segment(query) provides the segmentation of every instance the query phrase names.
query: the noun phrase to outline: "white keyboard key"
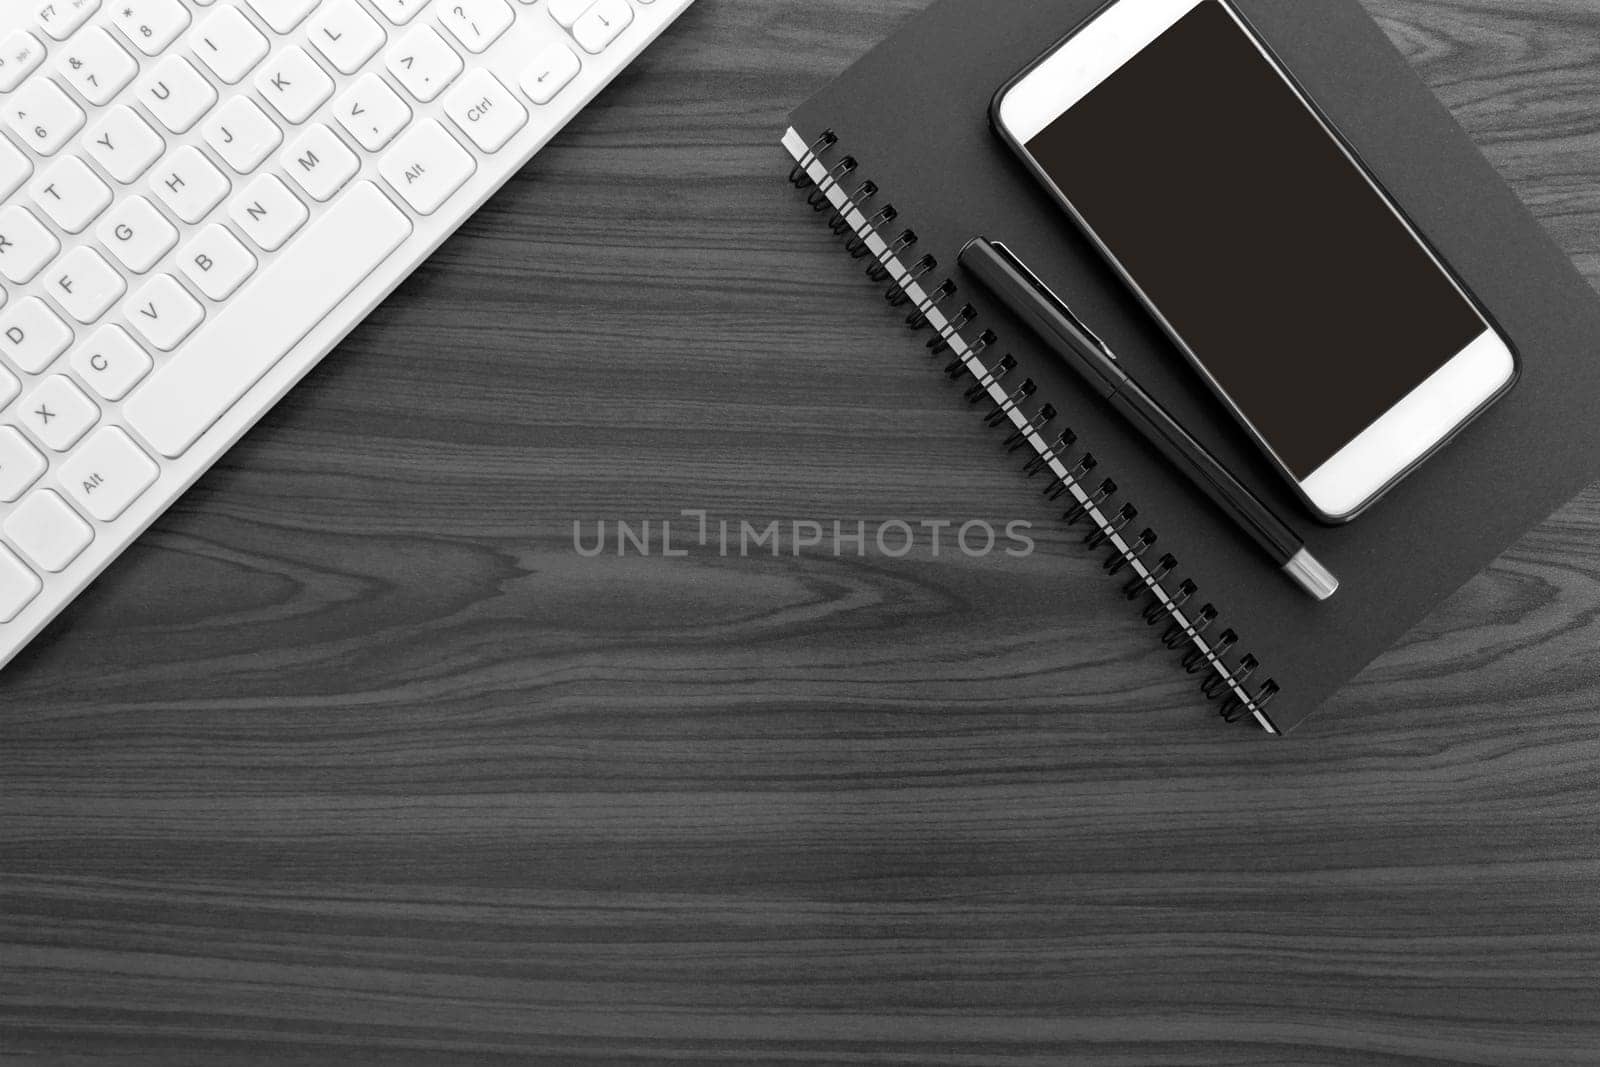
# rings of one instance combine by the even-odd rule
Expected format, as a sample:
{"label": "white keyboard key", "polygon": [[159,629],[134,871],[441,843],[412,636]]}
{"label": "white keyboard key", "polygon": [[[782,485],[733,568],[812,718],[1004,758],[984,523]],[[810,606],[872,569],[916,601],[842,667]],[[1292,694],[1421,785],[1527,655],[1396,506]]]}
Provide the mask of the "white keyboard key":
{"label": "white keyboard key", "polygon": [[0,365],[0,410],[8,405],[21,392],[21,386],[17,378]]}
{"label": "white keyboard key", "polygon": [[147,56],[156,56],[172,44],[189,24],[189,15],[181,0],[113,0],[111,5],[112,23],[118,28]]}
{"label": "white keyboard key", "polygon": [[476,161],[433,119],[423,119],[401,136],[379,164],[380,175],[420,214],[428,215],[439,209],[450,196],[466,182],[476,169]]}
{"label": "white keyboard key", "polygon": [[282,142],[283,136],[279,127],[250,99],[241,96],[231,98],[201,129],[207,142],[233,170],[242,175],[252,173]]}
{"label": "white keyboard key", "polygon": [[105,401],[121,400],[153,367],[153,361],[119,325],[105,325],[88,342],[73,352],[69,362],[80,378]]}
{"label": "white keyboard key", "polygon": [[79,234],[110,205],[113,196],[110,189],[78,156],[66,156],[44,171],[30,187],[31,195],[58,226],[70,234]]}
{"label": "white keyboard key", "polygon": [[58,374],[45,379],[22,403],[20,413],[23,425],[48,448],[57,452],[64,452],[80,440],[99,419],[99,408],[66,376]]}
{"label": "white keyboard key", "polygon": [[53,155],[85,124],[84,112],[51,79],[40,77],[29,80],[4,103],[4,115],[7,123],[27,146],[42,155]]}
{"label": "white keyboard key", "polygon": [[280,159],[280,164],[312,200],[326,202],[356,176],[360,168],[360,159],[326,126],[318,123],[312,125],[287,148]]}
{"label": "white keyboard key", "polygon": [[25,155],[13,146],[9,140],[0,137],[0,200],[4,200],[17,190],[32,172],[32,164]]}
{"label": "white keyboard key", "polygon": [[306,223],[309,211],[273,174],[258,176],[229,206],[229,215],[245,234],[265,252],[275,251]]}
{"label": "white keyboard key", "polygon": [[276,52],[254,79],[256,88],[290,124],[299,124],[309,118],[334,92],[334,82],[299,46],[289,46]]}
{"label": "white keyboard key", "polygon": [[0,545],[0,624],[9,623],[18,616],[25,607],[35,599],[44,587],[38,577],[9,550]]}
{"label": "white keyboard key", "polygon": [[100,0],[38,0],[37,20],[45,33],[58,41],[66,41],[100,6]]}
{"label": "white keyboard key", "polygon": [[536,55],[533,62],[524,72],[521,78],[521,88],[535,104],[542,105],[547,104],[578,75],[581,69],[581,62],[576,54],[565,43],[557,42],[547,47]]}
{"label": "white keyboard key", "polygon": [[29,374],[36,374],[46,369],[72,343],[73,333],[39,298],[30,296],[15,303],[0,313],[0,351],[17,367]]}
{"label": "white keyboard key", "polygon": [[173,351],[204,319],[204,308],[171,275],[161,274],[156,276],[141,289],[124,308],[124,314],[149,344],[161,351]]}
{"label": "white keyboard key", "polygon": [[354,0],[330,0],[308,26],[308,35],[311,42],[337,70],[346,75],[354,74],[381,49],[387,38],[383,28]]}
{"label": "white keyboard key", "polygon": [[126,290],[126,284],[119,273],[92,247],[81,245],[72,250],[52,269],[51,276],[54,280],[47,290],[74,320],[84,325],[92,324],[114,305]]}
{"label": "white keyboard key", "polygon": [[482,151],[489,153],[497,152],[527,123],[528,113],[509,91],[486,69],[476,68],[445,96],[443,103],[446,114]]}
{"label": "white keyboard key", "polygon": [[51,573],[60,573],[91,544],[94,536],[92,528],[81,518],[53,490],[41,489],[31,494],[13,511],[0,528],[16,547],[39,568]]}
{"label": "white keyboard key", "polygon": [[11,92],[34,70],[40,65],[45,57],[45,48],[39,40],[26,30],[16,30],[9,35],[0,47],[0,92]]}
{"label": "white keyboard key", "polygon": [[276,32],[280,34],[288,33],[304,19],[317,5],[320,0],[246,0],[249,6]]}
{"label": "white keyboard key", "polygon": [[362,147],[369,151],[380,151],[411,121],[412,109],[377,75],[369,72],[362,75],[335,105],[335,113],[340,123]]}
{"label": "white keyboard key", "polygon": [[131,273],[144,274],[155,266],[178,242],[178,230],[143,196],[131,196],[118,203],[97,228],[96,236]]}
{"label": "white keyboard key", "polygon": [[106,427],[97,432],[60,467],[59,476],[62,486],[79,507],[99,522],[110,522],[116,519],[158,479],[159,467],[118,427]]}
{"label": "white keyboard key", "polygon": [[139,99],[170,132],[177,134],[187,132],[217,101],[217,91],[187,60],[175,55],[164,58],[143,82],[138,94]]}
{"label": "white keyboard key", "polygon": [[232,295],[257,268],[257,260],[229,230],[219,224],[211,224],[184,247],[179,262],[184,272],[202,293],[214,301],[221,301]]}
{"label": "white keyboard key", "polygon": [[443,5],[438,16],[441,23],[470,53],[482,53],[512,25],[515,16],[504,0],[448,0]]}
{"label": "white keyboard key", "polygon": [[115,180],[123,184],[131,184],[144,174],[165,151],[165,142],[144,119],[128,106],[117,106],[109,111],[89,132],[84,141],[87,150]]}
{"label": "white keyboard key", "polygon": [[[176,459],[316,325],[394,252],[413,231],[410,222],[371,182],[356,183],[283,255],[237,296],[189,346],[156,372],[123,406],[128,424],[163,455]],[[217,352],[228,352],[228,359],[216,359]]]}
{"label": "white keyboard key", "polygon": [[598,55],[616,39],[633,20],[633,11],[627,0],[598,0],[570,27],[574,38],[590,55]]}
{"label": "white keyboard key", "polygon": [[59,240],[29,211],[15,203],[0,209],[0,273],[8,280],[19,285],[30,281],[60,250]]}
{"label": "white keyboard key", "polygon": [[0,624],[9,623],[19,615],[25,607],[35,599],[44,587],[38,577],[9,550],[0,545]]}
{"label": "white keyboard key", "polygon": [[594,4],[595,0],[548,0],[547,9],[550,15],[564,27],[570,29],[584,13]]}
{"label": "white keyboard key", "polygon": [[13,427],[0,427],[0,502],[9,503],[14,502],[44,474],[48,465],[44,456]]}
{"label": "white keyboard key", "polygon": [[418,101],[429,102],[436,98],[464,69],[463,60],[430,26],[422,25],[410,31],[389,51],[386,61],[389,70]]}
{"label": "white keyboard key", "polygon": [[206,18],[188,37],[189,46],[219,79],[229,85],[236,84],[267,56],[270,42],[234,7],[222,7]]}
{"label": "white keyboard key", "polygon": [[93,104],[103,106],[134,79],[139,67],[134,58],[104,30],[96,25],[79,35],[59,56],[55,67],[59,74]]}
{"label": "white keyboard key", "polygon": [[430,0],[373,0],[374,6],[387,18],[396,25],[403,25],[409,22]]}
{"label": "white keyboard key", "polygon": [[184,222],[192,225],[199,222],[228,195],[231,187],[229,180],[194,146],[184,146],[173,152],[153,174],[150,185],[162,201]]}

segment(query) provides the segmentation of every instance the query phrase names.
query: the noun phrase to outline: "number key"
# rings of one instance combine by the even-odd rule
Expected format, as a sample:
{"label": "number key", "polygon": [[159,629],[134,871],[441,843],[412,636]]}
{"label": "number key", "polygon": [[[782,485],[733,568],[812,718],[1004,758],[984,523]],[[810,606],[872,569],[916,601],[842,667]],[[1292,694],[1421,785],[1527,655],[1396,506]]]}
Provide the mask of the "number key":
{"label": "number key", "polygon": [[106,104],[135,77],[138,68],[135,60],[104,30],[97,26],[82,33],[57,60],[56,70],[94,105],[101,106]]}
{"label": "number key", "polygon": [[42,155],[54,155],[85,123],[85,114],[55,83],[43,77],[30,80],[7,101],[3,117],[24,143]]}
{"label": "number key", "polygon": [[112,21],[145,55],[154,57],[168,47],[189,24],[190,18],[187,10],[180,0],[115,0],[112,10]]}

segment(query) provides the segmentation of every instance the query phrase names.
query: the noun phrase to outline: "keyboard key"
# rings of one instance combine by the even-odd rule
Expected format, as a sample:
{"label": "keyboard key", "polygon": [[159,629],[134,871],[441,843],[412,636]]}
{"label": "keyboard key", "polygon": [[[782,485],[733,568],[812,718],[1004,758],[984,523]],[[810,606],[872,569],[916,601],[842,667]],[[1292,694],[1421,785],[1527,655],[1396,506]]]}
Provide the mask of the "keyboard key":
{"label": "keyboard key", "polygon": [[59,474],[62,486],[79,507],[99,522],[110,522],[116,519],[157,480],[160,473],[156,463],[119,428],[107,427],[97,432],[62,465]]}
{"label": "keyboard key", "polygon": [[[371,182],[359,182],[337,201],[281,256],[235,297],[186,349],[170,360],[128,399],[123,410],[129,425],[164,456],[178,458],[292,348],[391,255],[413,231],[410,222]],[[216,359],[217,352],[228,352],[228,359]]]}
{"label": "keyboard key", "polygon": [[184,248],[179,261],[185,274],[210,300],[221,301],[232,295],[257,268],[257,259],[225,227],[212,223]]}
{"label": "keyboard key", "polygon": [[515,16],[504,0],[449,0],[440,11],[439,20],[463,47],[473,53],[482,53],[512,25]]}
{"label": "keyboard key", "polygon": [[171,275],[161,274],[156,276],[141,289],[124,308],[124,313],[149,344],[161,351],[173,351],[204,319],[204,309]]}
{"label": "keyboard key", "polygon": [[143,274],[150,270],[178,243],[178,230],[143,196],[130,196],[117,204],[97,228],[96,236],[131,273]]}
{"label": "keyboard key", "polygon": [[21,404],[20,414],[23,425],[46,447],[57,452],[64,452],[78,442],[99,419],[100,409],[66,376],[58,374],[45,379]]}
{"label": "keyboard key", "polygon": [[229,215],[245,234],[265,252],[277,251],[309,218],[309,211],[273,174],[258,176],[229,206]]}
{"label": "keyboard key", "polygon": [[334,92],[334,82],[300,47],[287,47],[276,53],[256,77],[256,88],[289,123],[298,124],[307,120]]}
{"label": "keyboard key", "polygon": [[165,142],[146,121],[128,106],[117,106],[109,111],[88,133],[83,144],[96,161],[119,183],[130,184],[143,175],[165,151]]}
{"label": "keyboard key", "polygon": [[81,325],[93,324],[126,292],[126,283],[96,250],[84,244],[72,249],[52,271],[53,282],[48,293]]}
{"label": "keyboard key", "polygon": [[83,127],[85,120],[84,112],[52,81],[43,77],[30,80],[5,102],[4,118],[23,143],[42,155],[52,155]]}
{"label": "keyboard key", "polygon": [[72,342],[73,332],[39,298],[29,296],[0,312],[0,351],[17,367],[29,374],[36,374],[46,369]]}
{"label": "keyboard key", "polygon": [[33,601],[44,588],[38,577],[9,550],[0,545],[0,624],[8,623],[15,619],[27,605]]}
{"label": "keyboard key", "polygon": [[319,0],[246,0],[247,4],[276,32],[280,34],[288,33],[304,19],[318,4]]}
{"label": "keyboard key", "polygon": [[482,151],[490,153],[500,150],[527,122],[528,113],[509,91],[487,70],[476,68],[445,96],[443,103],[446,114]]}
{"label": "keyboard key", "polygon": [[71,234],[79,234],[110,205],[113,196],[110,189],[78,156],[66,156],[44,171],[30,187],[31,195],[60,228]]}
{"label": "keyboard key", "polygon": [[104,400],[115,401],[122,399],[153,367],[153,361],[135,341],[119,325],[105,325],[88,342],[73,352],[69,362],[82,380]]}
{"label": "keyboard key", "polygon": [[577,76],[581,69],[581,62],[576,54],[564,43],[558,42],[547,47],[536,55],[533,62],[522,75],[521,86],[523,90],[535,104],[542,105],[549,103],[567,85]]}
{"label": "keyboard key", "polygon": [[9,35],[0,47],[0,92],[11,92],[43,62],[46,53],[41,41],[25,30],[16,30]]}
{"label": "keyboard key", "polygon": [[13,511],[0,528],[16,547],[39,568],[51,573],[60,573],[92,543],[94,535],[90,526],[81,518],[53,490],[41,489],[31,494]]}
{"label": "keyboard key", "polygon": [[44,474],[48,465],[47,460],[16,428],[6,426],[0,428],[0,502],[9,503],[14,502]]}
{"label": "keyboard key", "polygon": [[547,9],[552,18],[564,27],[570,29],[577,21],[593,4],[596,0],[548,0]]}
{"label": "keyboard key", "polygon": [[326,126],[319,123],[312,125],[286,149],[279,163],[314,201],[325,202],[352,180],[360,169],[360,159]]}
{"label": "keyboard key", "polygon": [[188,37],[189,47],[222,82],[231,85],[236,84],[265,58],[269,50],[269,41],[236,8],[222,7],[206,18]]}
{"label": "keyboard key", "polygon": [[387,18],[396,25],[403,25],[407,23],[427,4],[429,0],[373,0],[374,6]]}
{"label": "keyboard key", "polygon": [[233,170],[242,175],[251,173],[282,143],[282,130],[254,103],[246,97],[232,97],[201,129],[207,142]]}
{"label": "keyboard key", "polygon": [[175,134],[187,132],[217,101],[217,92],[187,60],[175,55],[164,58],[143,82],[138,94],[139,98],[165,128]]}
{"label": "keyboard key", "polygon": [[434,119],[423,119],[403,134],[381,161],[379,167],[380,174],[419,214],[428,215],[437,210],[476,170],[476,162]]}
{"label": "keyboard key", "polygon": [[232,184],[197,148],[185,146],[171,154],[153,174],[151,187],[162,201],[184,222],[192,225],[199,222],[228,195]]}
{"label": "keyboard key", "polygon": [[189,25],[189,15],[181,0],[115,0],[111,6],[113,24],[118,28],[147,56],[153,57],[164,51]]}
{"label": "keyboard key", "polygon": [[25,155],[13,146],[9,140],[0,137],[0,200],[7,198],[21,185],[32,172],[32,164]]}
{"label": "keyboard key", "polygon": [[389,70],[418,101],[429,102],[436,98],[464,69],[463,61],[430,26],[423,25],[412,30],[389,52],[386,61]]}
{"label": "keyboard key", "polygon": [[381,49],[387,38],[381,26],[369,16],[356,0],[331,0],[312,21],[308,29],[310,41],[338,71],[347,75],[354,74]]}
{"label": "keyboard key", "polygon": [[61,54],[56,63],[57,72],[93,104],[102,107],[131,82],[137,74],[138,66],[133,57],[104,30],[96,25],[79,35]]}
{"label": "keyboard key", "polygon": [[412,110],[378,75],[367,72],[340,98],[335,108],[335,114],[341,124],[362,147],[369,151],[380,151],[411,121]]}
{"label": "keyboard key", "polygon": [[584,50],[593,55],[599,54],[614,41],[633,20],[633,11],[627,0],[598,0],[572,25],[571,30],[574,38]]}
{"label": "keyboard key", "polygon": [[20,285],[30,281],[60,250],[59,240],[29,211],[15,203],[0,209],[0,272],[7,280]]}
{"label": "keyboard key", "polygon": [[66,41],[100,6],[100,0],[41,0],[37,13],[38,22],[46,34],[58,41]]}

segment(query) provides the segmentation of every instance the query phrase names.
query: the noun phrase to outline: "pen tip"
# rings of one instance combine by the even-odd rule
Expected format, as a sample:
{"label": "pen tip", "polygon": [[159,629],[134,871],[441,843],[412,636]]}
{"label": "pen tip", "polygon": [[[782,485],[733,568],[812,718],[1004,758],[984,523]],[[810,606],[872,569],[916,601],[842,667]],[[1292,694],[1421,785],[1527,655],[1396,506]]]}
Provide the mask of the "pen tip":
{"label": "pen tip", "polygon": [[1301,549],[1283,568],[1288,575],[1320,601],[1329,600],[1339,589],[1340,581],[1305,549]]}

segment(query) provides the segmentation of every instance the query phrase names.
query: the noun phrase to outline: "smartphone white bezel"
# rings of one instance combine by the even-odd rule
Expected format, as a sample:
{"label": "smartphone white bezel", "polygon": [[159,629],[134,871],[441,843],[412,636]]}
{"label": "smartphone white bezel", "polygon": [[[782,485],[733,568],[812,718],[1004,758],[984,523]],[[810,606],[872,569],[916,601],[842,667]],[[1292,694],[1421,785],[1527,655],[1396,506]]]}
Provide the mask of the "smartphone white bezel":
{"label": "smartphone white bezel", "polygon": [[[1302,480],[1291,471],[1120,263],[1094,230],[1026,150],[1026,144],[1112,74],[1206,0],[1117,0],[1007,88],[995,103],[995,120],[1126,282],[1313,509],[1327,521],[1345,521],[1362,510],[1501,393],[1516,377],[1515,357],[1509,347],[1386,194],[1375,182],[1373,187],[1483,322],[1484,332],[1312,474]],[[1220,5],[1277,70],[1278,65],[1228,3]],[[1371,177],[1330,128],[1328,134],[1369,182]],[[1322,117],[1291,80],[1284,81],[1320,123]]]}

